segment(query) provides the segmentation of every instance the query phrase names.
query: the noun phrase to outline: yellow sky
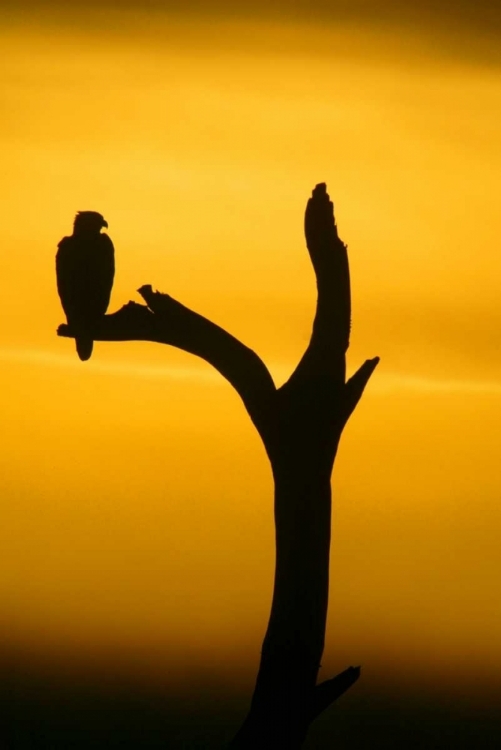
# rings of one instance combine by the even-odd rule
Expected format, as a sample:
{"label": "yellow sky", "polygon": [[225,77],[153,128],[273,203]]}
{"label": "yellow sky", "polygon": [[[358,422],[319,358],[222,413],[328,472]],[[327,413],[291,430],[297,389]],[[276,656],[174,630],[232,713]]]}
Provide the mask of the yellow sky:
{"label": "yellow sky", "polygon": [[4,209],[0,237],[4,255],[0,285],[0,411],[3,420],[0,485],[3,498],[1,595],[6,638],[42,649],[120,649],[174,665],[219,664],[231,653],[234,675],[254,669],[268,612],[273,564],[271,481],[263,450],[236,395],[207,365],[177,351],[148,344],[97,344],[91,362],[80,364],[69,341],[54,336],[62,315],[55,288],[54,253],[77,210],[96,209],[107,218],[117,254],[117,275],[110,308],[119,308],[146,282],[217,321],[260,353],[279,382],[285,379],[308,341],[314,301],[313,281],[302,236],[302,214],[311,186],[325,179],[334,198],[341,236],[349,244],[354,305],[351,370],[364,358],[378,354],[383,360],[345,437],[336,466],[332,592],[325,664],[402,662],[446,680],[480,665],[495,680],[501,667],[501,603],[495,594],[501,576],[498,437],[501,412],[501,362],[498,345],[500,256],[498,252],[501,88],[499,68],[443,55],[418,38],[347,26],[198,25],[163,19],[166,27],[104,33],[10,25],[0,31],[3,52],[0,145],[5,155],[0,196]]}

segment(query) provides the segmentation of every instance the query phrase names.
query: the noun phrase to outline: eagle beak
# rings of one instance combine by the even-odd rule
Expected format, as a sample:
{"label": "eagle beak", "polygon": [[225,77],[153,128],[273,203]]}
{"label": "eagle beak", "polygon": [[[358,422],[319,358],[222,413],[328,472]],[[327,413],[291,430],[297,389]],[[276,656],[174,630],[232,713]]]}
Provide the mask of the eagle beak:
{"label": "eagle beak", "polygon": [[103,221],[102,226],[106,228],[108,228],[108,224],[106,220],[103,219]]}

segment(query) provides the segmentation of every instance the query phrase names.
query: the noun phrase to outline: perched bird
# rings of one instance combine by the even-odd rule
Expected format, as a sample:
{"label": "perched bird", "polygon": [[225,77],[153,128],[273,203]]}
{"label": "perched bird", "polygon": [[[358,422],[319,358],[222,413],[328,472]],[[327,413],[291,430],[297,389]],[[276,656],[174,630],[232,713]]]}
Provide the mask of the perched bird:
{"label": "perched bird", "polygon": [[99,320],[106,312],[109,302],[113,283],[115,267],[114,260],[114,247],[109,235],[101,233],[101,229],[109,226],[102,215],[93,211],[82,211],[77,213],[74,221],[73,234],[65,237],[59,242],[56,257],[57,288],[68,323],[75,336],[77,353],[81,360],[88,360],[92,354],[93,344],[93,332]]}

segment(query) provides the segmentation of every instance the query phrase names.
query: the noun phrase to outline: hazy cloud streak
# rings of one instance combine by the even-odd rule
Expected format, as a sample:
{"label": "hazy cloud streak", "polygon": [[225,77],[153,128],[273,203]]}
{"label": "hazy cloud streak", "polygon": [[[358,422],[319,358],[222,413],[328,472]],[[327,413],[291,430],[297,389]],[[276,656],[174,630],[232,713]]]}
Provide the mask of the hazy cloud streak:
{"label": "hazy cloud streak", "polygon": [[[434,379],[419,377],[397,372],[379,373],[371,382],[370,390],[379,394],[400,391],[455,393],[483,393],[501,396],[501,382],[493,381],[450,379]],[[202,380],[208,382],[224,382],[219,374],[214,371],[200,367],[191,367],[142,365],[127,361],[109,362],[93,361],[90,366],[84,366],[87,373],[94,374],[104,373],[146,379]],[[82,370],[82,365],[74,356],[58,355],[41,350],[33,349],[25,350],[0,348],[0,361],[5,362]],[[293,369],[293,365],[274,362],[271,367],[279,381],[285,381]]]}

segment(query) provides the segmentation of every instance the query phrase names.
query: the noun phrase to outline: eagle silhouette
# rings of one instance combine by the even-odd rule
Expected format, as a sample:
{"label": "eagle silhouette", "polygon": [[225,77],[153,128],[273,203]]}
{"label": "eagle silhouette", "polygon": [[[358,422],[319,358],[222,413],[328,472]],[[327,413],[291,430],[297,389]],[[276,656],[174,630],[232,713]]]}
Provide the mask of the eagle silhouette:
{"label": "eagle silhouette", "polygon": [[92,354],[93,344],[93,332],[101,317],[105,314],[109,304],[115,270],[114,247],[109,235],[100,233],[103,227],[109,226],[101,214],[93,211],[81,211],[76,214],[73,227],[73,235],[64,237],[59,243],[56,260],[57,289],[68,324],[75,336],[77,354],[82,361],[88,360]]}

